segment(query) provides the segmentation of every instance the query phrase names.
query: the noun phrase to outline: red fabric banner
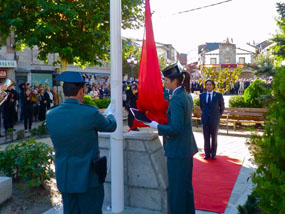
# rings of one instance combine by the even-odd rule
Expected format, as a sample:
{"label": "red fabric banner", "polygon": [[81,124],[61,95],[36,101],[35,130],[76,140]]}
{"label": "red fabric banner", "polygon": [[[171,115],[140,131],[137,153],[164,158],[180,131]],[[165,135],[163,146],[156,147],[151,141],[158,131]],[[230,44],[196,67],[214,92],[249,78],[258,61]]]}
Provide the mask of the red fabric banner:
{"label": "red fabric banner", "polygon": [[[139,75],[138,91],[138,95],[137,106],[139,110],[145,112],[148,118],[152,120],[156,121],[161,124],[167,124],[167,120],[166,113],[168,106],[168,101],[165,100],[163,94],[163,89],[160,70],[159,65],[157,54],[156,45],[154,39],[151,17],[151,13],[149,0],[145,0],[145,31],[140,62]],[[138,127],[146,127],[143,123],[134,120],[133,126],[131,129]]]}

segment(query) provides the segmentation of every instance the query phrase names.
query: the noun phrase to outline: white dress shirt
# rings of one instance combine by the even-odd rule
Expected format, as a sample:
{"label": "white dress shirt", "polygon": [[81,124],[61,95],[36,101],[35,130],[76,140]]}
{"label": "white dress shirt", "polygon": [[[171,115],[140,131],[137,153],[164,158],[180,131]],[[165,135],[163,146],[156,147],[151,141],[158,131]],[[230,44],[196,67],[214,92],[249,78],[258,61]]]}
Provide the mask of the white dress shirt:
{"label": "white dress shirt", "polygon": [[208,98],[210,93],[210,103],[212,101],[213,97],[213,91],[209,92],[207,92],[206,101],[207,104],[208,102]]}

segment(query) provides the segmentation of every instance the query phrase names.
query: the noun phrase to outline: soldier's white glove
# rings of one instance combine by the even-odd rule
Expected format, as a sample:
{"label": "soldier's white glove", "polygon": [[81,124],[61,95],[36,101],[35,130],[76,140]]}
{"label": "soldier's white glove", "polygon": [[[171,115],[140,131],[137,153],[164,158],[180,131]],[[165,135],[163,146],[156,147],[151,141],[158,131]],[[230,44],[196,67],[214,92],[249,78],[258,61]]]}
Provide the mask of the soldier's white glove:
{"label": "soldier's white glove", "polygon": [[111,101],[107,108],[104,112],[105,115],[107,116],[111,114],[113,114],[114,116],[115,110],[115,102],[113,101]]}
{"label": "soldier's white glove", "polygon": [[144,124],[149,126],[150,128],[157,129],[157,126],[160,124],[155,121],[150,122],[152,123],[144,123]]}

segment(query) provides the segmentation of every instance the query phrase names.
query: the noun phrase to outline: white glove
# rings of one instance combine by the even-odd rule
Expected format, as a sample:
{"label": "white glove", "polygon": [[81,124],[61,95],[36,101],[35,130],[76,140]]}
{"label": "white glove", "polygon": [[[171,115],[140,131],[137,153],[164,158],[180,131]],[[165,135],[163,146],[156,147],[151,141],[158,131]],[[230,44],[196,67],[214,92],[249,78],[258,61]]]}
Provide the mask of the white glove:
{"label": "white glove", "polygon": [[152,123],[144,123],[144,124],[149,126],[150,128],[157,129],[157,126],[160,124],[155,121],[150,122]]}
{"label": "white glove", "polygon": [[104,114],[108,116],[108,115],[116,113],[115,112],[115,102],[113,101],[111,101],[107,108],[104,112]]}

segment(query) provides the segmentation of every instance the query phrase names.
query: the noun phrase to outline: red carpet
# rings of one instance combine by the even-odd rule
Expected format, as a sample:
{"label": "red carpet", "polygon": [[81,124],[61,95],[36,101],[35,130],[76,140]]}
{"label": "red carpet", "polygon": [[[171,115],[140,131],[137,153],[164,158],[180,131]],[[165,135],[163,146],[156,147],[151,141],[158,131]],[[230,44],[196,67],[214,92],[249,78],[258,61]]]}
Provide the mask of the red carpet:
{"label": "red carpet", "polygon": [[220,213],[224,213],[233,189],[236,180],[240,170],[242,163],[239,159],[233,159],[226,156],[217,156],[216,160],[209,159],[207,160],[203,160],[204,154],[198,154],[194,157],[193,178],[193,183],[195,203],[195,208],[198,210],[205,210]]}

